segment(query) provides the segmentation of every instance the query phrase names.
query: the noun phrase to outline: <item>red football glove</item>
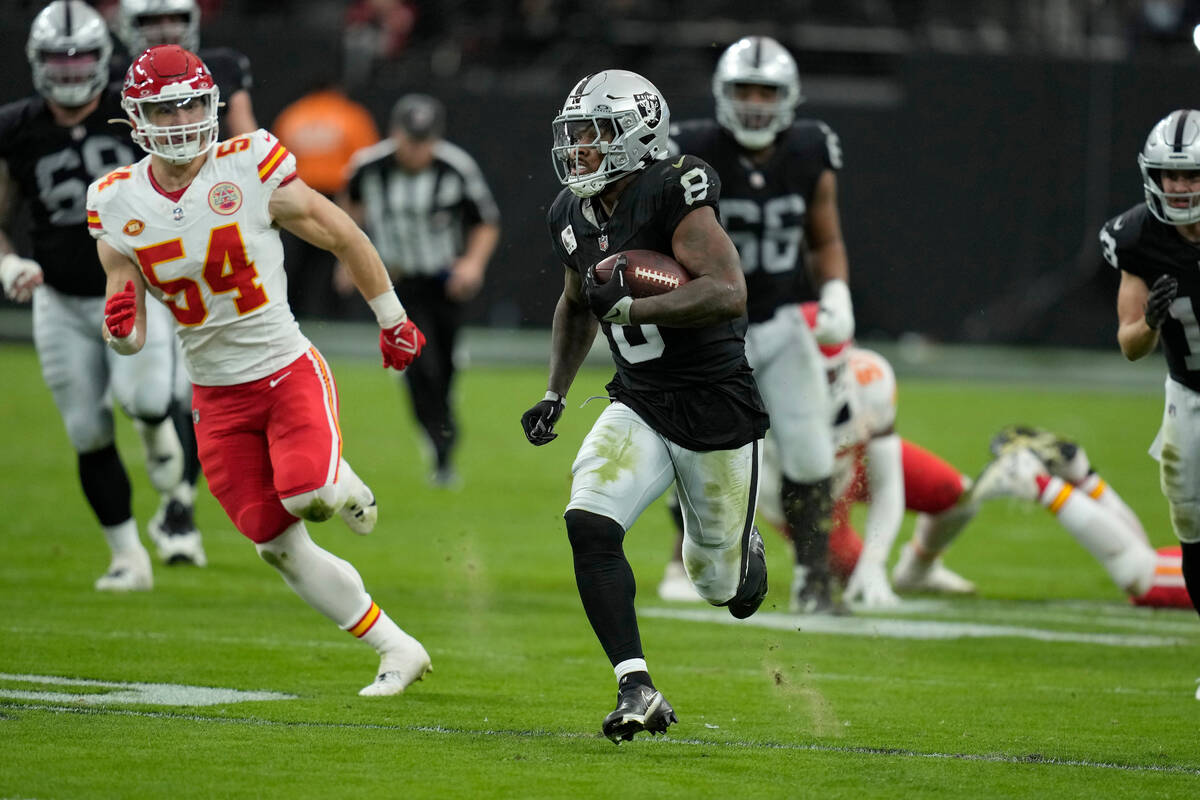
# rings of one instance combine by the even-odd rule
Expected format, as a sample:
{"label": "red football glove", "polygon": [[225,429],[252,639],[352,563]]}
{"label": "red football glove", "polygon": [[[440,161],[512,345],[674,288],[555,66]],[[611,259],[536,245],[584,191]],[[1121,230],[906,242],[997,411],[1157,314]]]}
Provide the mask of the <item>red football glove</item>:
{"label": "red football glove", "polygon": [[426,342],[426,338],[411,320],[406,319],[403,323],[381,331],[380,338],[380,347],[383,357],[383,366],[402,371],[410,365],[417,357]]}
{"label": "red football glove", "polygon": [[108,298],[105,307],[105,324],[109,332],[114,338],[123,339],[129,336],[134,328],[137,310],[134,283],[130,280],[125,285],[124,289]]}

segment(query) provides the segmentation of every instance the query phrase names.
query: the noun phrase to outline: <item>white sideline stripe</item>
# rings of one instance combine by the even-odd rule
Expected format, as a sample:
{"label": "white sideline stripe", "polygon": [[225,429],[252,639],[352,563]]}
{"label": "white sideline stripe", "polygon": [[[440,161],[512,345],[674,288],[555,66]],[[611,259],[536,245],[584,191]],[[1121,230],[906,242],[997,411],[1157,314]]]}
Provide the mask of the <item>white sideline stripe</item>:
{"label": "white sideline stripe", "polygon": [[26,683],[114,689],[118,691],[77,693],[65,692],[43,692],[0,687],[0,698],[78,703],[86,706],[112,704],[138,704],[168,706],[203,706],[236,703],[297,699],[296,695],[266,691],[245,691],[233,689],[160,683],[116,682],[42,675],[0,673],[0,680]]}
{"label": "white sideline stripe", "polygon": [[[730,741],[675,738],[667,736],[637,739],[624,746],[679,747],[724,747],[732,749],[771,750],[926,759],[938,759],[987,763],[1061,766],[1149,773],[1200,775],[1200,766],[1137,764],[1053,758],[1034,753],[1018,755],[928,752],[905,749],[776,742]],[[206,723],[272,727],[341,730],[375,730],[477,737],[513,737],[556,740],[603,740],[601,734],[538,730],[514,730],[450,728],[438,725],[394,725],[363,723],[268,720],[259,718],[208,717],[203,715],[131,710],[0,703],[0,710],[16,710],[87,715],[110,715]]]}
{"label": "white sideline stripe", "polygon": [[1162,647],[1192,644],[1190,639],[1174,637],[1057,631],[1016,626],[928,620],[894,619],[878,617],[806,615],[761,612],[745,620],[735,620],[723,609],[681,609],[647,608],[641,610],[640,616],[729,625],[740,625],[777,630],[798,630],[803,633],[812,633],[922,640],[1014,637],[1050,642],[1064,642],[1125,647]]}

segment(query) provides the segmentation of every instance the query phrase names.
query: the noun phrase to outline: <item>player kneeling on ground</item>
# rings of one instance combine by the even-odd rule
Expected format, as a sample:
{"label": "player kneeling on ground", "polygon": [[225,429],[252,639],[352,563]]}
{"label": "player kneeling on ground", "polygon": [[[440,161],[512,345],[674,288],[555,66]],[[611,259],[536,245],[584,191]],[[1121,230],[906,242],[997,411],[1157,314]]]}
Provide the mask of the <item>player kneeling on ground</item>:
{"label": "player kneeling on ground", "polygon": [[430,658],[419,642],[402,630],[371,600],[355,567],[315,545],[303,520],[324,521],[338,512],[355,533],[369,534],[376,521],[375,497],[342,457],[337,390],[329,366],[301,332],[288,305],[278,225],[339,257],[379,319],[384,365],[402,370],[419,354],[424,338],[408,318],[370,241],[340,209],[296,178],[294,157],[264,129],[217,144],[218,89],[199,57],[173,44],[144,51],[126,74],[122,104],[133,127],[133,140],[151,155],[90,185],[86,217],[108,279],[104,338],[118,354],[137,353],[146,341],[146,290],[171,309],[194,390],[193,417],[201,462],[211,490],[239,530],[256,544],[259,553],[308,604],[380,652],[378,677],[360,695],[395,695],[430,670]]}

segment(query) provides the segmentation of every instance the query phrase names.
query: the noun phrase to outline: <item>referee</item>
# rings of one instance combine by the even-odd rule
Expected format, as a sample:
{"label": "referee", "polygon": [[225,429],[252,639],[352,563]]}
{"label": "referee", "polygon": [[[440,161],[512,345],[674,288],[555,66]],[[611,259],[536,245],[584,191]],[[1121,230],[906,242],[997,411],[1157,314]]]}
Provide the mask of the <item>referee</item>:
{"label": "referee", "polygon": [[350,165],[351,175],[343,198],[345,207],[370,236],[404,299],[409,315],[428,338],[421,356],[405,371],[415,415],[431,442],[436,464],[430,481],[436,486],[452,489],[460,483],[451,458],[458,433],[450,398],[455,369],[453,357],[463,304],[477,294],[500,234],[498,209],[480,168],[468,153],[442,138],[446,112],[442,102],[425,94],[411,94],[401,97],[392,110],[390,137],[356,153]]}

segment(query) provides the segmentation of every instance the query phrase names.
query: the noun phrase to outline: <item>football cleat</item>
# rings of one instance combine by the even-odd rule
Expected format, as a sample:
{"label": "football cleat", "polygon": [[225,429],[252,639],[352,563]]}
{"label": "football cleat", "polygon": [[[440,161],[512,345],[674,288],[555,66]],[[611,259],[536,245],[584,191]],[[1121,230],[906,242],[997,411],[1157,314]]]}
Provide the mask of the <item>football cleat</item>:
{"label": "football cleat", "polygon": [[791,613],[841,616],[850,614],[850,610],[840,598],[835,599],[833,595],[833,580],[829,572],[823,575],[814,573],[802,565],[797,565],[794,573],[789,602],[789,609]]}
{"label": "football cleat", "polygon": [[406,635],[403,646],[382,654],[379,672],[373,682],[359,691],[359,696],[389,696],[402,693],[408,686],[432,672],[431,660],[426,650],[415,638]]}
{"label": "football cleat", "polygon": [[207,562],[201,535],[194,523],[194,507],[179,500],[172,498],[162,503],[147,527],[150,539],[154,543],[160,560],[167,565],[192,565],[203,568]]}
{"label": "football cleat", "polygon": [[667,564],[662,581],[658,585],[657,592],[660,599],[670,602],[702,602],[703,599],[693,586],[682,563],[677,561],[672,561]]}
{"label": "football cleat", "polygon": [[1041,491],[1037,480],[1039,476],[1047,476],[1046,466],[1029,448],[1019,447],[1010,450],[995,458],[985,466],[970,490],[973,501],[981,501],[1002,497],[1006,497],[1037,501]]}
{"label": "football cleat", "polygon": [[924,563],[918,558],[914,548],[909,544],[903,548],[891,575],[893,588],[899,592],[925,592],[945,594],[973,594],[977,591],[975,584],[944,566],[940,557],[929,563]]}
{"label": "football cleat", "polygon": [[745,619],[754,614],[760,606],[768,591],[768,582],[764,543],[756,526],[752,526],[744,546],[747,551],[744,555],[746,562],[737,592],[732,598],[721,605],[727,606],[731,615],[737,619]]}
{"label": "football cleat", "polygon": [[1082,448],[1076,443],[1045,430],[1029,426],[1011,425],[1000,430],[991,440],[989,448],[993,456],[1000,456],[1017,449],[1027,448],[1042,462],[1049,473],[1074,483],[1078,483],[1085,478],[1090,470],[1090,464]]}
{"label": "football cleat", "polygon": [[636,733],[644,730],[652,735],[665,733],[670,725],[678,721],[673,709],[660,692],[650,686],[628,680],[623,682],[618,692],[617,707],[604,718],[602,725],[602,733],[617,745],[622,741],[631,741]]}
{"label": "football cleat", "polygon": [[456,470],[452,466],[447,465],[436,468],[429,477],[429,484],[435,488],[454,491],[462,488],[462,481]]}
{"label": "football cleat", "polygon": [[120,592],[152,590],[153,584],[152,570],[149,555],[145,549],[139,546],[137,549],[114,556],[106,573],[95,581],[94,588],[98,591]]}

